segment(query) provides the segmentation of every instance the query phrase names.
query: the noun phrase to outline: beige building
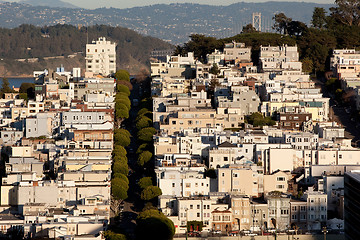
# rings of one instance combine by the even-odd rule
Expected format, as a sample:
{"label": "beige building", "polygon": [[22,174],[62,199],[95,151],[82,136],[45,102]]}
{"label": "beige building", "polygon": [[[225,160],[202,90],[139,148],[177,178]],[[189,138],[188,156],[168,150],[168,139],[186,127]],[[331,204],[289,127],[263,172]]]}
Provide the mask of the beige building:
{"label": "beige building", "polygon": [[286,193],[287,193],[288,189],[288,181],[291,180],[292,176],[290,172],[277,171],[270,175],[264,175],[263,178],[264,194],[266,194],[270,192],[275,191]]}
{"label": "beige building", "polygon": [[249,229],[251,224],[251,212],[250,199],[248,196],[236,195],[231,195],[230,197],[231,203],[231,207],[233,215],[233,217],[232,230],[237,231],[239,231],[245,229]]}
{"label": "beige building", "polygon": [[234,42],[230,43],[226,43],[224,47],[224,54],[225,62],[235,61],[234,62],[235,64],[241,62],[251,62],[251,47],[245,47],[245,43],[239,43]]}
{"label": "beige building", "polygon": [[263,179],[262,181],[263,176],[261,167],[258,172],[255,167],[253,169],[249,168],[234,168],[231,167],[227,168],[217,168],[218,182],[218,191],[220,192],[238,194],[249,196],[253,196],[258,197],[263,191]]}
{"label": "beige building", "polygon": [[209,159],[208,164],[209,168],[220,168],[225,166],[232,165],[238,163],[241,159],[239,158],[243,155],[241,155],[241,149],[239,148],[235,145],[228,142],[224,142],[209,150]]}

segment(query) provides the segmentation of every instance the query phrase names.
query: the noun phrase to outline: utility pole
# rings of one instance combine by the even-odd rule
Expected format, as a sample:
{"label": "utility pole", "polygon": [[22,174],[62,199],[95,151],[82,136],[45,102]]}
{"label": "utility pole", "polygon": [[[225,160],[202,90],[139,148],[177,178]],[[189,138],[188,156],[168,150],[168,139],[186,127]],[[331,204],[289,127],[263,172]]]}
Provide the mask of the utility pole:
{"label": "utility pole", "polygon": [[325,227],[327,226],[323,227],[322,231],[324,234],[324,240],[326,240],[326,238],[327,240],[326,235],[328,231],[327,232],[327,227]]}

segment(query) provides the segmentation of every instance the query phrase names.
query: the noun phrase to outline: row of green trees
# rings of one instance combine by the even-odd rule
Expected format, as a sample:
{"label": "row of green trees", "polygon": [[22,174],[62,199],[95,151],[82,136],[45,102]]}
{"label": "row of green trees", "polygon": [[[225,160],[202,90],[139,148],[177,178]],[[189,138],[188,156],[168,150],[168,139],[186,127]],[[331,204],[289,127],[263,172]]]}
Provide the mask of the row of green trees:
{"label": "row of green trees", "polygon": [[[124,70],[120,70],[115,73],[116,83],[115,114],[115,122],[117,123],[114,130],[114,144],[112,154],[112,173],[111,184],[112,208],[116,217],[118,217],[120,205],[122,201],[128,198],[129,183],[128,174],[129,170],[127,152],[125,148],[129,146],[131,141],[131,133],[125,129],[119,128],[121,122],[129,117],[129,112],[131,107],[131,103],[129,97],[132,86],[130,82],[129,73]],[[104,237],[108,240],[126,240],[126,236],[108,229],[104,234]]]}
{"label": "row of green trees", "polygon": [[[128,171],[128,165],[127,152],[125,148],[129,146],[131,141],[131,134],[125,129],[118,128],[119,124],[114,128],[114,146],[112,154],[112,174],[113,172],[111,183],[112,191],[112,195],[115,200],[123,200],[128,197],[127,192],[129,188]],[[119,70],[115,73],[115,77],[117,82],[116,87],[115,110],[115,118],[117,122],[121,121],[129,117],[129,112],[131,107],[131,103],[129,98],[131,85],[129,76],[130,77],[128,72],[124,70]]]}
{"label": "row of green trees", "polygon": [[129,98],[130,94],[130,90],[132,90],[132,86],[130,82],[130,77],[129,73],[125,70],[119,70],[115,73],[116,85],[115,107],[115,116],[117,125],[123,121],[125,119],[129,118],[129,113],[131,106],[131,102]]}
{"label": "row of green trees", "polygon": [[111,183],[112,197],[116,200],[120,201],[124,200],[128,198],[127,192],[129,188],[128,171],[128,160],[126,156],[127,153],[124,147],[120,145],[115,145],[114,148],[112,155],[113,162],[112,169],[112,176]]}
{"label": "row of green trees", "polygon": [[[154,169],[153,154],[153,135],[157,132],[153,127],[151,107],[152,103],[152,98],[143,98],[139,106],[142,107],[138,112],[136,119],[136,127],[138,131],[137,135],[139,143],[140,144],[137,150],[137,163],[140,167],[144,167],[148,169],[147,174],[151,173]],[[158,186],[153,186],[152,176],[146,176],[139,180],[138,184],[141,189],[141,199],[145,201],[151,201],[157,197],[162,194],[161,190]]]}
{"label": "row of green trees", "polygon": [[140,109],[135,120],[135,123],[137,131],[138,144],[139,146],[136,152],[137,156],[137,166],[144,171],[143,175],[146,175],[140,179],[139,178],[138,184],[140,191],[140,198],[145,202],[145,206],[141,213],[138,215],[137,220],[136,235],[137,239],[147,239],[149,235],[156,239],[167,240],[173,239],[175,228],[173,222],[170,220],[154,206],[157,202],[157,197],[162,194],[161,189],[153,184],[154,182],[154,169],[153,146],[153,137],[156,133],[155,127],[153,129],[152,114],[152,97],[146,97],[140,101]]}

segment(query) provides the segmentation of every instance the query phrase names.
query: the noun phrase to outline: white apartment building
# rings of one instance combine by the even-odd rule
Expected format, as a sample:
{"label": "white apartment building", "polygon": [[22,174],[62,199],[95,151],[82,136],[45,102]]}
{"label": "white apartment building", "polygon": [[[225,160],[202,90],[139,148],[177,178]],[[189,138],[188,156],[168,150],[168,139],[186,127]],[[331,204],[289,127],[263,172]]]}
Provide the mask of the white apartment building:
{"label": "white apartment building", "polygon": [[103,76],[107,76],[116,72],[116,43],[112,43],[111,41],[107,41],[105,37],[101,37],[96,41],[94,41],[90,44],[86,44],[86,72],[91,72],[95,74],[102,74]]}
{"label": "white apartment building", "polygon": [[276,219],[276,228],[280,230],[285,230],[286,228],[287,230],[290,225],[290,198],[285,195],[279,195],[275,193],[267,197],[268,213],[268,217],[267,221],[268,223],[268,227],[273,228],[275,228],[272,223],[272,219]]}
{"label": "white apartment building", "polygon": [[314,191],[310,188],[309,190],[304,193],[303,197],[307,202],[307,208],[308,230],[321,230],[321,223],[326,223],[327,219],[327,194],[318,191]]}
{"label": "white apartment building", "polygon": [[194,198],[184,198],[178,199],[178,204],[177,202],[178,209],[177,209],[180,226],[186,226],[187,221],[199,221],[203,222],[205,230],[211,228],[212,218],[213,203],[214,201],[206,197],[196,197]]}
{"label": "white apartment building", "polygon": [[245,47],[245,43],[239,43],[234,42],[230,43],[226,43],[224,47],[224,53],[225,61],[235,61],[235,63],[242,62],[250,62],[251,60],[251,47]]}
{"label": "white apartment building", "polygon": [[184,168],[182,169],[169,167],[167,168],[159,168],[155,170],[157,177],[157,185],[162,191],[162,195],[169,195],[179,197],[189,197],[201,195],[208,195],[210,190],[210,179],[204,176],[204,168]]}
{"label": "white apartment building", "polygon": [[289,69],[301,71],[302,69],[302,64],[299,60],[299,54],[297,50],[297,46],[292,46],[284,45],[282,46],[260,46],[260,67],[264,72],[273,71],[279,71]]}

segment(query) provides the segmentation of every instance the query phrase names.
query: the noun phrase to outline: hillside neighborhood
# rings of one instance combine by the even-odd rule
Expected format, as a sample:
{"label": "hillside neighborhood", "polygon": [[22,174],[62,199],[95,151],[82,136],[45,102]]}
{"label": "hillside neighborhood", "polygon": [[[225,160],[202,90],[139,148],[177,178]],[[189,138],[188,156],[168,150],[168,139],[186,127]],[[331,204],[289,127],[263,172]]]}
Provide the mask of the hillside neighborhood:
{"label": "hillside neighborhood", "polygon": [[[297,236],[336,234],[339,238],[357,236],[356,223],[357,192],[360,186],[360,152],[357,136],[351,137],[358,128],[356,113],[360,110],[360,88],[359,75],[360,53],[355,49],[335,49],[329,62],[331,71],[322,79],[304,72],[297,45],[260,45],[257,65],[253,61],[253,49],[244,43],[234,41],[225,43],[222,49],[216,49],[201,62],[193,52],[167,56],[168,51],[159,52],[151,58],[151,71],[148,76],[144,72],[131,79],[129,73],[116,67],[116,44],[103,36],[85,45],[85,69],[74,67],[70,72],[63,68],[34,71],[35,84],[25,83],[18,89],[12,89],[4,78],[1,90],[2,97],[0,101],[1,171],[0,225],[2,234],[20,238],[93,239],[146,239],[149,234],[159,234],[158,239],[197,237],[248,236],[288,234]],[[347,106],[344,111],[352,125],[344,126],[337,108],[345,105],[345,99]]]}
{"label": "hillside neighborhood", "polygon": [[[151,66],[151,92],[153,99],[153,123],[158,133],[154,136],[154,147],[156,182],[162,191],[158,204],[159,209],[174,222],[176,233],[199,237],[204,231],[214,234],[233,235],[243,234],[262,235],[277,232],[320,234],[324,231],[335,233],[344,232],[344,215],[351,215],[351,208],[344,207],[344,203],[356,200],[347,193],[344,177],[358,182],[360,151],[349,139],[342,124],[334,118],[329,98],[324,96],[321,89],[310,75],[303,72],[297,46],[261,46],[258,67],[251,62],[251,48],[242,43],[232,42],[225,44],[223,51],[216,50],[207,56],[207,64],[199,62],[190,51],[187,55],[168,56],[165,61],[152,61]],[[332,77],[341,83],[342,91],[356,91],[353,99],[358,107],[358,68],[359,52],[353,49],[335,49],[331,61]],[[349,229],[354,222],[348,222]]]}

